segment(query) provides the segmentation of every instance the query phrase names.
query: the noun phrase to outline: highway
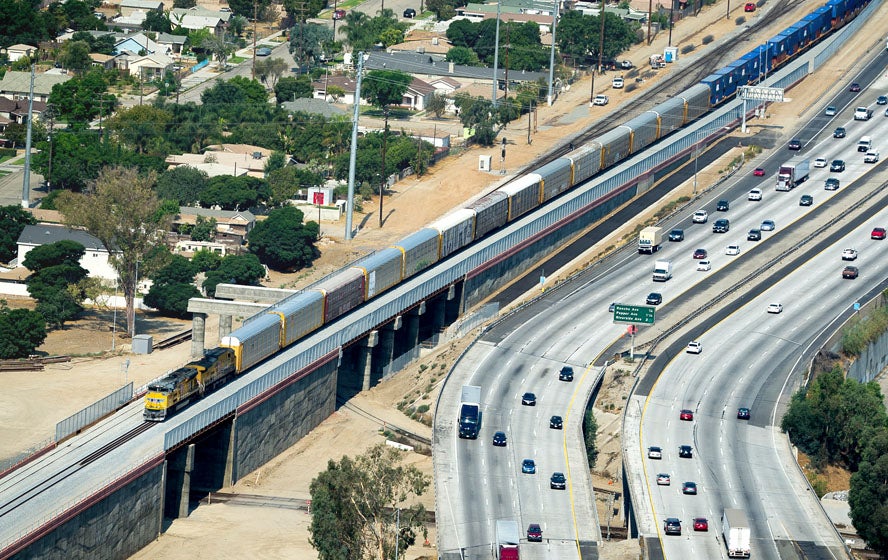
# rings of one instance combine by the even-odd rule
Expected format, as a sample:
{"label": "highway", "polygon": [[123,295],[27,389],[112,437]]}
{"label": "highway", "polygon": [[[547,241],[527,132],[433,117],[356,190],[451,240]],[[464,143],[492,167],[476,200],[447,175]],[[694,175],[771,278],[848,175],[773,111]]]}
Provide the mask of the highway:
{"label": "highway", "polygon": [[[544,542],[522,544],[522,558],[595,558],[595,551],[578,553],[579,543],[600,540],[591,487],[581,448],[580,416],[598,373],[590,364],[626,330],[624,325],[613,325],[607,309],[610,302],[644,305],[647,294],[656,290],[664,297],[657,315],[669,322],[685,318],[671,308],[688,303],[696,293],[731,275],[737,283],[764,258],[771,237],[791,245],[804,239],[792,239],[812,214],[822,222],[840,213],[846,203],[829,204],[832,198],[848,189],[870,189],[878,180],[854,183],[873,168],[855,148],[860,136],[887,137],[888,120],[874,98],[888,89],[888,80],[880,77],[888,56],[882,51],[855,79],[865,87],[861,94],[844,92],[822,104],[839,105],[839,114],[831,118],[819,114],[799,129],[804,148],[791,152],[781,143],[763,163],[765,177],[751,177],[750,170],[704,198],[701,206],[711,214],[706,224],[690,224],[693,206],[665,228],[683,227],[686,240],[667,244],[653,257],[624,250],[575,282],[517,312],[484,333],[456,366],[439,402],[439,411],[453,411],[450,418],[436,419],[436,477],[440,553],[446,557],[487,557],[493,549],[495,519],[515,519],[524,531],[531,522],[542,525]],[[640,531],[657,535],[665,517],[680,517],[684,525],[683,536],[666,539],[666,558],[717,558],[725,556],[719,534],[721,508],[735,506],[746,508],[753,527],[755,557],[775,558],[797,549],[811,558],[845,557],[840,542],[787,454],[779,426],[781,406],[799,383],[786,378],[786,368],[812,349],[807,344],[863,293],[886,276],[888,261],[880,262],[867,236],[874,225],[888,226],[885,210],[863,223],[762,295],[754,298],[703,336],[704,354],[677,356],[654,388],[642,419],[642,440],[628,467],[643,470],[626,476],[644,478],[642,504],[650,504],[655,516],[640,511]],[[809,180],[790,192],[775,192],[776,172],[781,162],[798,155],[845,160],[845,172],[813,167]],[[455,430],[460,385],[481,385],[484,415],[479,440],[458,440]],[[861,277],[856,281],[842,280],[840,253],[845,246],[864,246],[869,258],[860,257]],[[652,264],[657,259],[672,259],[675,277],[663,284],[651,281]],[[690,254],[697,248],[707,249],[713,270],[699,272]],[[568,473],[567,491],[549,489],[549,478],[554,470]],[[747,241],[747,231],[759,228],[764,220],[774,220],[775,231],[762,231],[762,241]],[[853,108],[865,104],[876,110],[870,121],[852,121]],[[572,365],[578,374],[573,383],[559,382],[556,374],[563,364]],[[642,460],[642,450],[654,444],[664,448],[664,460]],[[692,517],[708,517],[711,530],[691,536]],[[698,497],[681,495],[681,482],[694,481],[701,485]],[[712,222],[722,216],[731,220],[729,233],[712,233]],[[505,448],[491,446],[493,432],[503,430],[510,440]],[[684,407],[697,411],[696,422],[679,422],[677,412]],[[554,414],[565,416],[565,430],[550,430],[547,420]],[[777,316],[764,313],[769,301],[782,301],[787,309]],[[736,423],[736,407],[752,407],[752,421]],[[536,460],[537,474],[521,474],[521,462],[527,457]],[[686,444],[695,448],[692,459],[678,459],[677,447]],[[660,471],[672,474],[672,485],[657,487],[655,477]],[[840,191],[823,190],[827,177],[840,178]],[[761,201],[749,201],[746,193],[755,186],[765,191]],[[536,407],[520,405],[524,392],[536,394]],[[715,212],[715,200],[730,199],[729,212]],[[740,245],[739,256],[725,255],[726,245]],[[835,126],[846,127],[846,138],[831,137]],[[813,206],[799,206],[803,194],[814,196]],[[656,324],[653,334],[667,329]]]}

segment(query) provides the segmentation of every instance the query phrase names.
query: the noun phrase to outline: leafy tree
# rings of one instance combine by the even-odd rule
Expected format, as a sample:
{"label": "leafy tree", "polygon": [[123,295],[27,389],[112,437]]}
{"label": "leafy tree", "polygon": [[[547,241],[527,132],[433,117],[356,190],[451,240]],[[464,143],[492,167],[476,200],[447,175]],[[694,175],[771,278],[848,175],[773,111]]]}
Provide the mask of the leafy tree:
{"label": "leafy tree", "polygon": [[202,216],[198,216],[196,223],[192,229],[190,235],[193,241],[211,241],[215,236],[217,222],[215,218],[206,219]]}
{"label": "leafy tree", "polygon": [[291,29],[289,49],[299,67],[306,63],[312,66],[319,64],[322,58],[334,39],[332,29],[324,24],[308,23]]}
{"label": "leafy tree", "polygon": [[45,321],[40,313],[26,309],[10,309],[5,300],[0,300],[0,359],[24,358],[32,354],[45,340],[47,333]]}
{"label": "leafy tree", "polygon": [[307,75],[301,75],[297,77],[287,76],[280,78],[273,87],[277,102],[281,103],[301,98],[310,98],[314,95],[310,77]]}
{"label": "leafy tree", "polygon": [[191,260],[192,264],[198,272],[207,272],[218,269],[221,263],[222,257],[218,254],[212,251],[204,249],[195,252]]}
{"label": "leafy tree", "polygon": [[353,10],[348,12],[344,20],[344,24],[341,28],[346,37],[346,42],[356,51],[369,51],[375,44],[383,42],[383,36],[387,30],[393,29],[398,30],[403,34],[410,24],[399,22],[393,11],[388,8],[379,12],[377,16],[371,18],[362,12]]}
{"label": "leafy tree", "polygon": [[289,19],[293,21],[304,21],[310,18],[316,18],[320,12],[327,6],[326,0],[309,0],[306,2],[301,2],[297,0],[283,0],[283,6]]}
{"label": "leafy tree", "polygon": [[198,201],[201,193],[206,186],[209,178],[205,171],[183,165],[168,170],[161,174],[158,178],[155,190],[159,198],[167,200],[173,200],[182,206],[195,205]]}
{"label": "leafy tree", "polygon": [[255,64],[255,73],[262,83],[267,83],[273,88],[282,74],[287,71],[288,66],[285,60],[281,58],[269,58],[262,60],[257,60]]}
{"label": "leafy tree", "polygon": [[268,199],[268,187],[265,181],[253,177],[245,176],[238,177],[228,176],[218,176],[209,179],[207,186],[201,193],[200,198],[201,206],[208,208],[217,205],[226,210],[245,209],[256,206],[260,202]]}
{"label": "leafy tree", "polygon": [[461,19],[453,22],[447,27],[446,35],[451,44],[455,47],[472,48],[476,41],[478,33],[475,24],[471,21],[467,19]]}
{"label": "leafy tree", "polygon": [[[476,53],[469,48],[464,46],[454,46],[447,51],[445,58],[446,61],[459,65],[472,66],[480,66],[480,61]],[[460,21],[467,21],[465,20],[457,20]]]}
{"label": "leafy tree", "polygon": [[[559,50],[576,58],[593,57],[596,64],[599,55],[600,39],[599,35],[601,24],[600,16],[589,16],[577,11],[569,11],[562,16],[558,23],[557,38]],[[637,42],[637,37],[633,29],[632,25],[610,12],[605,12],[603,54],[605,60],[613,59]]]}
{"label": "leafy tree", "polygon": [[197,0],[174,0],[173,7],[178,8],[191,8],[197,5]]}
{"label": "leafy tree", "polygon": [[222,259],[217,269],[207,272],[203,285],[205,293],[210,297],[214,297],[216,286],[220,283],[232,283],[242,285],[256,285],[260,279],[265,276],[265,270],[256,255],[250,254],[243,255],[228,255]]}
{"label": "leafy tree", "polygon": [[36,221],[33,215],[16,205],[0,206],[0,262],[8,263],[17,256],[17,241],[22,232],[27,225],[34,225]]}
{"label": "leafy tree", "polygon": [[39,3],[27,0],[0,0],[0,44],[7,46],[19,43],[37,45],[43,41],[47,41],[57,36],[59,30],[65,28],[65,21],[60,21],[54,17],[51,11],[41,11]]}
{"label": "leafy tree", "polygon": [[849,495],[850,515],[858,534],[864,539],[869,547],[879,553],[883,558],[888,556],[888,428],[883,426],[866,435],[867,444],[864,450],[858,471],[852,475]]}
{"label": "leafy tree", "polygon": [[213,108],[218,105],[257,104],[267,104],[268,96],[263,86],[257,82],[241,76],[237,76],[229,80],[217,82],[214,86],[205,90],[201,95],[201,100],[203,104]]}
{"label": "leafy tree", "polygon": [[87,69],[91,67],[90,48],[89,44],[83,41],[67,41],[61,46],[61,51],[57,59],[60,64],[65,68],[73,71],[78,74],[82,74]]}
{"label": "leafy tree", "polygon": [[474,129],[473,140],[484,146],[492,146],[499,130],[497,124],[497,111],[493,106],[490,100],[466,95],[457,94],[454,99],[455,104],[459,111],[460,120],[465,128]]}
{"label": "leafy tree", "polygon": [[[254,0],[229,0],[228,4],[234,14],[243,16],[249,19],[254,18]],[[271,0],[257,0],[255,3],[257,11],[259,15],[260,20],[271,2]]]}
{"label": "leafy tree", "polygon": [[56,328],[61,327],[63,323],[76,317],[83,309],[81,303],[85,296],[75,286],[87,276],[88,272],[80,266],[80,261],[85,253],[85,248],[82,244],[68,240],[64,240],[32,248],[27,254],[22,264],[32,272],[26,281],[30,295],[37,301],[36,311],[42,314],[47,324]]}
{"label": "leafy tree", "polygon": [[78,31],[73,34],[70,40],[73,41],[83,41],[89,44],[89,53],[97,53],[109,55],[114,51],[115,45],[115,39],[113,35],[104,35],[97,37],[86,31]]}
{"label": "leafy tree", "polygon": [[155,246],[163,243],[163,236],[157,233],[168,228],[166,223],[160,222],[157,213],[159,202],[151,188],[155,179],[153,175],[140,176],[134,168],[112,167],[101,171],[91,191],[87,194],[65,193],[59,196],[57,204],[69,225],[83,227],[102,242],[105,247],[115,248],[109,259],[118,274],[126,302],[126,318],[129,332],[133,332],[135,314],[134,303],[138,281],[137,268]]}
{"label": "leafy tree", "polygon": [[597,421],[595,417],[593,408],[589,407],[586,411],[583,424],[583,430],[587,457],[589,468],[594,468],[598,456],[597,439]]}
{"label": "leafy tree", "polygon": [[194,277],[197,271],[196,266],[186,258],[180,255],[173,255],[168,264],[154,273],[152,286],[145,298],[146,305],[159,310],[163,314],[180,318],[188,315],[187,307],[189,298],[201,296],[200,291],[193,285]]}
{"label": "leafy tree", "polygon": [[266,176],[273,171],[284,168],[287,163],[286,153],[279,151],[274,151],[269,157],[264,167],[264,171]]}
{"label": "leafy tree", "polygon": [[220,67],[224,67],[229,56],[234,50],[234,45],[229,41],[224,33],[220,36],[212,35],[203,39],[203,41],[200,46],[207,52],[212,54],[217,61]]}
{"label": "leafy tree", "polygon": [[[344,456],[339,462],[329,461],[327,470],[319,474],[311,483],[312,513],[310,544],[316,549],[321,560],[338,560],[403,556],[407,548],[415,542],[418,531],[423,530],[425,510],[421,504],[414,504],[406,508],[402,504],[416,496],[420,496],[429,488],[430,480],[413,465],[403,466],[402,452],[380,442],[353,460]],[[399,509],[399,520],[393,513]]]}
{"label": "leafy tree", "polygon": [[427,111],[434,113],[436,118],[440,119],[446,110],[447,102],[447,97],[435,91],[432,95],[426,107]]}
{"label": "leafy tree", "polygon": [[248,26],[248,20],[244,16],[238,15],[233,15],[229,20],[229,25],[228,30],[237,37],[241,37],[244,33]]}
{"label": "leafy tree", "polygon": [[168,111],[148,105],[137,105],[130,108],[121,110],[107,120],[107,128],[114,133],[122,145],[132,149],[137,153],[145,153],[150,150],[166,155],[164,143],[164,131],[173,119],[173,115]]}
{"label": "leafy tree", "polygon": [[111,115],[118,101],[114,95],[107,93],[108,83],[101,70],[93,69],[81,75],[63,83],[54,85],[50,94],[49,101],[62,114],[68,119],[69,124],[79,124],[83,126],[102,114],[106,116]]}
{"label": "leafy tree", "polygon": [[248,235],[248,239],[250,251],[259,257],[260,261],[275,270],[292,271],[311,266],[312,262],[320,256],[320,251],[313,245],[319,234],[319,225],[315,222],[303,223],[304,216],[302,211],[292,206],[287,206],[270,211],[266,220],[258,223]]}
{"label": "leafy tree", "polygon": [[172,28],[169,18],[166,15],[155,10],[149,10],[143,23],[142,28],[147,31],[170,33]]}
{"label": "leafy tree", "polygon": [[[458,3],[453,0],[428,0],[426,3],[426,8],[431,11],[434,12],[438,21],[446,21],[451,19],[456,16],[455,5]],[[465,3],[461,1],[460,5],[465,5]]]}
{"label": "leafy tree", "polygon": [[307,188],[320,186],[324,181],[323,177],[319,174],[293,166],[287,166],[282,168],[271,171],[268,176],[268,183],[271,194],[271,202],[276,205],[282,204],[286,201],[294,198],[298,190]]}
{"label": "leafy tree", "polygon": [[172,255],[167,264],[152,274],[151,278],[155,284],[169,284],[192,283],[197,272],[197,268],[190,260],[183,256],[179,255]]}

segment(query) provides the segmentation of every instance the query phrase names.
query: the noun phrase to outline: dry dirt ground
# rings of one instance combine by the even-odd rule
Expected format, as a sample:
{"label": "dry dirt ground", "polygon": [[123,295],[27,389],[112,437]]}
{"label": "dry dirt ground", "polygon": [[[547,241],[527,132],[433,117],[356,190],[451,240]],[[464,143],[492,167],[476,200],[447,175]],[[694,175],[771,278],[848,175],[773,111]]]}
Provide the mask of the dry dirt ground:
{"label": "dry dirt ground", "polygon": [[[4,437],[0,439],[0,461],[52,438],[54,423],[131,380],[138,386],[188,360],[189,343],[145,356],[129,355],[126,339],[118,339],[116,353],[111,353],[110,315],[98,312],[84,329],[74,325],[51,336],[40,350],[48,354],[86,354],[103,351],[102,357],[79,357],[69,364],[49,365],[44,372],[2,373],[0,424],[4,426]],[[411,402],[433,404],[441,379],[469,338],[426,352],[420,361],[353,400],[285,453],[224,492],[307,498],[310,481],[331,460],[346,454],[354,454],[383,439],[378,433],[385,422],[429,436],[430,429],[399,412],[393,404],[409,397]],[[449,161],[421,179],[410,178],[397,184],[385,202],[385,225],[378,229],[376,214],[355,217],[360,232],[350,243],[343,242],[344,223],[324,223],[323,255],[312,270],[294,275],[273,275],[269,287],[301,287],[378,247],[384,247],[464,202],[489,190],[501,177],[476,171],[478,155],[491,152],[476,147]],[[175,521],[161,537],[133,558],[316,558],[308,542],[309,517],[305,512],[271,507],[261,508],[213,503],[196,508],[188,518]],[[507,130],[509,162],[528,162],[579,132],[607,109],[588,107],[588,81],[580,81],[551,108],[542,106],[539,116],[540,128],[529,147],[522,130]],[[600,456],[593,476],[596,488],[619,488],[619,436],[621,407],[631,382],[628,364],[611,372],[597,404]],[[752,130],[759,126],[778,127],[790,124],[822,99],[824,82],[841,88],[849,79],[849,70],[838,59],[790,92],[794,102],[770,107],[768,120],[752,123]],[[724,19],[720,4],[678,25],[673,34],[674,44],[699,43],[701,34],[723,35],[735,24]],[[152,334],[158,339],[188,327],[188,323],[163,321],[144,315],[138,332]],[[640,556],[635,542],[607,542],[601,558],[628,559]],[[873,24],[848,49],[856,53],[875,47],[883,31]],[[711,185],[738,150],[700,171],[700,185]],[[661,52],[667,41],[662,33],[651,47],[642,47],[628,57],[637,65],[643,64],[651,52]],[[429,457],[411,453],[405,458],[431,476],[433,468]],[[436,554],[420,541],[408,551],[407,560]],[[208,319],[207,346],[218,342],[216,318]],[[687,183],[661,201],[658,207],[692,191]],[[596,248],[565,269],[561,275],[593,259],[600,248]],[[600,246],[617,245],[624,232],[616,232]],[[435,508],[432,490],[420,499],[430,509]],[[605,85],[600,88],[618,102],[629,93],[616,94]],[[794,21],[810,8],[804,5],[784,21]],[[762,35],[771,36],[786,24],[777,23]],[[885,7],[871,21],[883,21],[888,11]],[[601,520],[606,520],[605,501],[600,501]],[[433,546],[435,541],[432,529],[427,537]],[[365,207],[376,209],[375,200]]]}

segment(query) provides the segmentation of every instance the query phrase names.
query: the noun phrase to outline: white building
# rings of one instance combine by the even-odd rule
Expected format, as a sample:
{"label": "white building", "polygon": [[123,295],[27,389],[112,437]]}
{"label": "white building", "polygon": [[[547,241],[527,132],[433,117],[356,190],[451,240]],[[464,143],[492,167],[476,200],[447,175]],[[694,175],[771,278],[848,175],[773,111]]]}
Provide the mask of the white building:
{"label": "white building", "polygon": [[47,224],[27,225],[17,240],[17,266],[21,267],[27,253],[32,249],[39,246],[65,240],[75,241],[83,245],[86,250],[80,262],[81,266],[88,271],[90,277],[99,278],[113,282],[119,277],[116,271],[109,262],[109,253],[102,243],[95,237],[85,231],[73,229],[58,225]]}

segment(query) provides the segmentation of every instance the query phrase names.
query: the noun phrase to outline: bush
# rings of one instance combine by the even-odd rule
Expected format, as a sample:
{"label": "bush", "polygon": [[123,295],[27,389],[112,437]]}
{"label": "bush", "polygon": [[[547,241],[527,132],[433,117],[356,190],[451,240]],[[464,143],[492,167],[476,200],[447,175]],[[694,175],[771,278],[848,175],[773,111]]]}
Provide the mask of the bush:
{"label": "bush", "polygon": [[683,46],[680,51],[682,54],[686,54],[690,53],[694,51],[696,47],[694,44],[689,44],[684,46]]}
{"label": "bush", "polygon": [[888,307],[880,307],[867,316],[855,318],[846,325],[842,331],[841,343],[843,353],[850,356],[858,356],[871,343],[877,339],[888,330]]}
{"label": "bush", "polygon": [[14,157],[16,154],[16,150],[12,148],[0,148],[0,158],[10,157]]}
{"label": "bush", "polygon": [[745,16],[740,16],[736,18],[735,23],[737,26],[742,25],[746,23],[746,19]]}
{"label": "bush", "polygon": [[714,40],[714,36],[712,35],[705,35],[702,40],[702,44],[707,45],[713,42]]}

